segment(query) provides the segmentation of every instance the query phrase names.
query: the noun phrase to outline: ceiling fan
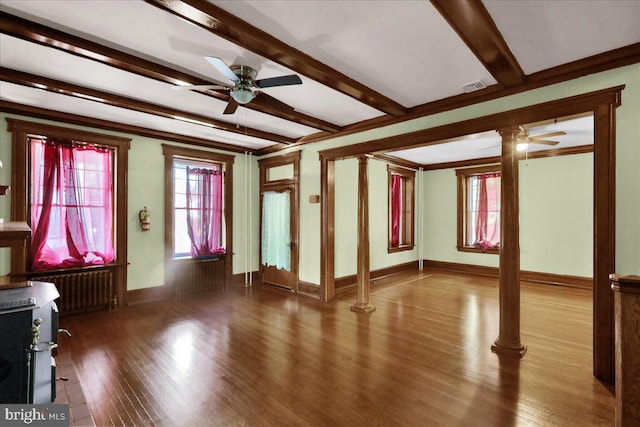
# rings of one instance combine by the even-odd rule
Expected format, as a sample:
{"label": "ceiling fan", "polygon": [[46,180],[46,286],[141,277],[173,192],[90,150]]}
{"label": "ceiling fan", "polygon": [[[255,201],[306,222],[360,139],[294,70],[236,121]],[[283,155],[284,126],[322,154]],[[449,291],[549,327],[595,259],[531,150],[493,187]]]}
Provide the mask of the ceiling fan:
{"label": "ceiling fan", "polygon": [[517,151],[526,151],[530,143],[531,144],[539,144],[553,146],[559,144],[559,141],[554,141],[546,139],[547,138],[564,135],[567,133],[563,131],[559,131],[536,135],[530,135],[529,130],[521,125],[520,127],[521,131],[517,138]]}
{"label": "ceiling fan", "polygon": [[260,89],[279,86],[297,85],[303,83],[298,75],[293,74],[256,80],[257,72],[254,68],[244,65],[233,65],[229,67],[218,57],[205,56],[206,60],[228,78],[233,83],[228,85],[199,85],[175,86],[174,89],[185,89],[189,90],[198,89],[221,89],[230,91],[230,101],[222,114],[233,114],[239,106],[247,104],[259,95],[261,100],[279,109],[289,110],[293,110],[293,107],[261,91]]}
{"label": "ceiling fan", "polygon": [[[539,144],[543,145],[554,146],[560,143],[559,141],[548,140],[547,138],[558,136],[566,135],[566,132],[562,131],[557,131],[543,134],[531,135],[529,129],[525,128],[524,126],[520,125],[521,130],[517,137],[517,143],[516,147],[517,151],[523,152],[527,150],[529,144]],[[481,150],[490,149],[501,145],[497,144],[486,147],[479,149]]]}

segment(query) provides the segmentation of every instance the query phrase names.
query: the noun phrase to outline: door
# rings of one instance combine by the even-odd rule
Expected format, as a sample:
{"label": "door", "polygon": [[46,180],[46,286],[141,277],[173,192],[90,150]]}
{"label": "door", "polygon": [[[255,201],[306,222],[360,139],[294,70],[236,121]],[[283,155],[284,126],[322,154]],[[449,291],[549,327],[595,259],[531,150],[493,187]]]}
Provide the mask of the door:
{"label": "door", "polygon": [[261,237],[261,260],[262,282],[282,287],[293,292],[297,292],[297,269],[294,263],[295,237],[291,225],[295,223],[294,214],[293,189],[287,188],[280,191],[272,190],[262,192]]}
{"label": "door", "polygon": [[259,160],[260,178],[260,266],[261,279],[263,283],[280,287],[294,293],[298,293],[298,239],[299,231],[298,227],[299,205],[299,171],[300,151],[285,155]]}

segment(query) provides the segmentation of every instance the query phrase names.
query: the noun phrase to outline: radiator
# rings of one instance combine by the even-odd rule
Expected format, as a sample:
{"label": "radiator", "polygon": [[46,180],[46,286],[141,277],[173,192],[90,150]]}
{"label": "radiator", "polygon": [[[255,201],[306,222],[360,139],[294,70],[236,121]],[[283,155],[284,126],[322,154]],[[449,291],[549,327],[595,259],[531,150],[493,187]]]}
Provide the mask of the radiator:
{"label": "radiator", "polygon": [[179,261],[175,262],[173,280],[174,288],[178,297],[183,294],[201,291],[219,289],[224,288],[226,284],[226,277],[225,258],[218,259],[202,260]]}
{"label": "radiator", "polygon": [[116,300],[116,294],[113,283],[113,275],[111,269],[99,269],[97,270],[78,272],[72,272],[61,274],[44,275],[31,277],[30,280],[37,281],[51,282],[55,284],[61,297],[57,303],[61,314],[68,314],[93,310],[106,309],[111,308]]}

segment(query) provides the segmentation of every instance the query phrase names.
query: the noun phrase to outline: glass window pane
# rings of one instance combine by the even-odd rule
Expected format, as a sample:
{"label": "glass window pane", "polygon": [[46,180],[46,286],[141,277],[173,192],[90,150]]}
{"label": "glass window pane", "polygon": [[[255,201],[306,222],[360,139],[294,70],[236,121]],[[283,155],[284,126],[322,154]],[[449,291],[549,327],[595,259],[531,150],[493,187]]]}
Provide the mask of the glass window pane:
{"label": "glass window pane", "polygon": [[190,255],[191,249],[191,245],[187,229],[187,218],[185,209],[176,209],[174,213],[174,254]]}

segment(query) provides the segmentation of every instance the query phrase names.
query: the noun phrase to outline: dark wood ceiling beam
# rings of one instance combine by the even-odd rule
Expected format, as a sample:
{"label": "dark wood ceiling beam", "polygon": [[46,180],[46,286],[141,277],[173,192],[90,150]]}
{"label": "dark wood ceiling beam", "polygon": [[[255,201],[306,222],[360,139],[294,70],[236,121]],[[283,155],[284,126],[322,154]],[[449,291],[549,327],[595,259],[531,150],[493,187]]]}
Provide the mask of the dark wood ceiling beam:
{"label": "dark wood ceiling beam", "polygon": [[330,160],[350,158],[363,154],[371,154],[386,153],[410,148],[440,144],[452,139],[472,134],[539,121],[555,117],[561,117],[579,114],[592,110],[595,106],[607,103],[618,106],[621,102],[621,92],[625,86],[621,85],[567,98],[555,100],[480,117],[397,135],[319,151],[320,158]]}
{"label": "dark wood ceiling beam", "polygon": [[[188,84],[193,85],[203,85],[218,84],[218,82],[205,80],[181,71],[173,69],[157,63],[60,31],[4,12],[0,12],[0,31],[5,34],[66,52],[148,78],[174,85]],[[267,114],[315,128],[327,132],[337,132],[341,130],[341,126],[295,111],[282,111],[260,101],[259,97],[244,107]],[[226,91],[207,90],[197,92],[228,102],[230,98]]]}
{"label": "dark wood ceiling beam", "polygon": [[407,113],[407,108],[398,103],[281,41],[205,0],[144,0],[148,3],[170,12],[209,31],[214,34],[255,53],[349,96],[378,110],[394,116],[401,116]]}
{"label": "dark wood ceiling beam", "polygon": [[289,144],[294,143],[296,139],[250,128],[239,127],[235,124],[221,121],[208,117],[155,104],[80,86],[11,69],[0,67],[0,80],[29,87],[31,87],[95,102],[172,119],[188,123],[210,127],[226,131],[276,142]]}
{"label": "dark wood ceiling beam", "polygon": [[186,144],[210,148],[239,153],[256,153],[254,149],[239,146],[211,140],[152,129],[134,125],[130,125],[79,115],[68,113],[6,101],[0,100],[0,111],[13,114],[17,114],[65,123],[96,128],[98,129],[121,132],[153,138],[165,141],[171,141]]}
{"label": "dark wood ceiling beam", "polygon": [[431,0],[431,2],[501,86],[506,88],[523,84],[525,80],[525,75],[520,65],[508,46],[489,13],[480,0],[459,0],[455,1],[447,0]]}

